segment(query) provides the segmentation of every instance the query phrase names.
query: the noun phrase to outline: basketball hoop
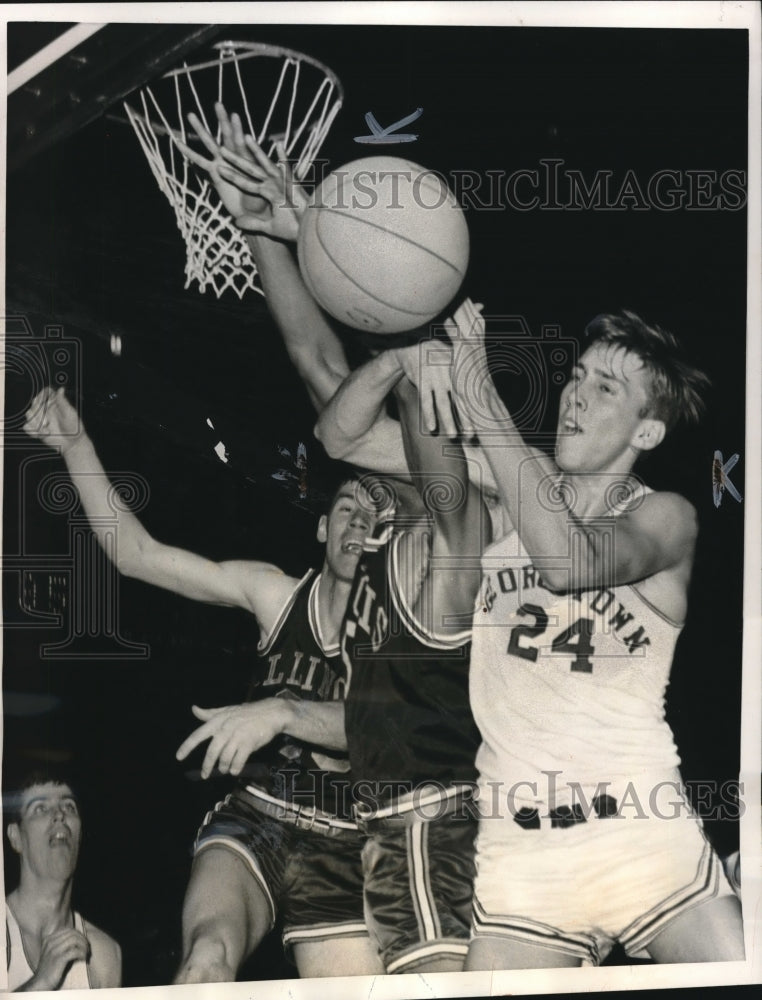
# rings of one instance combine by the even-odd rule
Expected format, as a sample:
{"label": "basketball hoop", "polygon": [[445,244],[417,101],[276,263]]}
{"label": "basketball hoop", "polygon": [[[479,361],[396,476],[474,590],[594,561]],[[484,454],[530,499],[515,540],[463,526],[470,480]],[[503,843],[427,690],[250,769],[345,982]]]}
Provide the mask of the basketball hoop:
{"label": "basketball hoop", "polygon": [[177,223],[186,245],[185,288],[195,281],[202,292],[211,287],[218,297],[229,287],[241,297],[250,288],[262,294],[255,263],[243,233],[236,227],[207,175],[189,162],[176,146],[175,138],[192,147],[200,141],[187,124],[187,113],[193,110],[219,143],[220,131],[212,106],[221,101],[229,113],[238,112],[245,130],[252,134],[268,155],[272,155],[275,141],[283,142],[296,179],[304,181],[342,104],[343,89],[335,74],[317,60],[287,48],[258,43],[229,41],[214,44],[215,56],[191,67],[186,63],[138,92],[140,111],[125,103],[125,109],[159,186],[174,209]]}

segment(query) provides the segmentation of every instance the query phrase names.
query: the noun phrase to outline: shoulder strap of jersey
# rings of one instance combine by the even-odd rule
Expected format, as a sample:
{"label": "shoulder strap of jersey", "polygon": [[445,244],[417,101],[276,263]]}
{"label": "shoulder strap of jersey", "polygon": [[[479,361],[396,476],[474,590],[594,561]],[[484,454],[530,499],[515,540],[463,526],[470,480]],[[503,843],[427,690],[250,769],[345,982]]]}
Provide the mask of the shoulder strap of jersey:
{"label": "shoulder strap of jersey", "polygon": [[294,588],[278,614],[274,625],[269,634],[263,642],[261,639],[257,647],[260,654],[266,654],[278,636],[294,605],[303,587],[315,572],[311,567],[304,575]]}
{"label": "shoulder strap of jersey", "polygon": [[320,623],[319,608],[319,585],[322,574],[322,572],[315,577],[308,598],[308,617],[311,630],[314,638],[318,646],[326,657],[330,657],[337,656],[340,651],[340,643],[338,639],[331,645],[327,645],[324,639]]}
{"label": "shoulder strap of jersey", "polygon": [[[6,897],[5,905],[6,911],[6,935],[7,957],[7,967],[9,974],[13,972],[15,976],[22,976],[21,982],[35,973],[26,952],[20,925]],[[15,971],[10,967],[13,961],[16,965]]]}
{"label": "shoulder strap of jersey", "polygon": [[[91,979],[92,946],[90,945],[88,957],[82,962],[75,962],[70,967],[64,980],[65,988],[69,989],[84,988],[91,989],[93,985]],[[75,929],[88,938],[86,927],[86,922],[79,912],[73,910],[73,918]]]}
{"label": "shoulder strap of jersey", "polygon": [[647,495],[654,492],[639,479],[634,482],[628,480],[613,484],[609,489],[611,500],[611,512],[613,516],[619,516],[629,510],[637,508],[643,501]]}
{"label": "shoulder strap of jersey", "polygon": [[448,650],[460,647],[469,641],[471,634],[471,629],[445,636],[438,635],[426,628],[418,621],[413,609],[407,601],[400,585],[401,575],[400,556],[399,551],[404,532],[399,532],[394,539],[390,547],[387,563],[387,576],[390,594],[400,618],[415,638],[422,643],[435,649]]}

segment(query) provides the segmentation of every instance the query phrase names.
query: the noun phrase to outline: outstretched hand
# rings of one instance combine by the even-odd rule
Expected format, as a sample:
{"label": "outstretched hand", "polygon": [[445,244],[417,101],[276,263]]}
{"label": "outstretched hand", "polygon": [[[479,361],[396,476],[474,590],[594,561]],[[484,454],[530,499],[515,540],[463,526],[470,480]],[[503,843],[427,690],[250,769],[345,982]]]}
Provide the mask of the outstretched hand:
{"label": "outstretched hand", "polygon": [[236,223],[243,231],[256,230],[286,240],[296,240],[302,215],[310,202],[302,186],[295,180],[288,164],[285,149],[282,143],[274,143],[278,162],[273,164],[251,135],[244,137],[246,155],[226,149],[221,150],[226,164],[220,168],[220,174],[227,180],[249,195],[264,198],[269,208],[269,215],[263,219],[261,215],[251,216],[245,213],[236,217]]}
{"label": "outstretched hand", "polygon": [[453,438],[463,435],[473,436],[478,430],[473,404],[477,403],[481,388],[489,377],[485,341],[485,323],[481,312],[482,306],[466,299],[444,325],[449,337],[449,342],[436,339],[422,341],[409,347],[396,349],[397,359],[406,377],[419,389],[421,424],[427,432]]}
{"label": "outstretched hand", "polygon": [[194,164],[207,172],[219,195],[224,206],[234,219],[244,214],[256,216],[267,211],[267,202],[262,198],[244,193],[239,188],[222,177],[219,169],[226,166],[222,150],[236,152],[240,155],[246,154],[242,124],[237,113],[229,117],[222,103],[217,103],[214,108],[220,127],[221,147],[195,113],[189,113],[188,121],[209,154],[210,158],[205,157],[173,134],[173,140],[183,154]]}
{"label": "outstretched hand", "polygon": [[193,714],[203,722],[179,747],[176,753],[177,760],[183,760],[198,746],[206,740],[210,740],[201,768],[201,777],[205,779],[209,777],[216,766],[221,773],[240,774],[250,755],[267,744],[284,730],[286,706],[283,699],[269,698],[261,701],[210,709],[193,706]]}
{"label": "outstretched hand", "polygon": [[55,390],[47,386],[35,396],[26,412],[23,429],[29,436],[37,439],[52,448],[58,448],[63,451],[81,437],[84,432],[77,411],[67,399],[63,388]]}
{"label": "outstretched hand", "polygon": [[301,215],[308,203],[307,195],[291,176],[282,144],[275,144],[279,162],[275,165],[264,153],[252,136],[244,134],[240,117],[235,113],[229,116],[222,103],[216,103],[215,110],[220,127],[222,145],[218,144],[208,130],[194,113],[188,114],[188,120],[211,157],[206,158],[175,136],[174,141],[183,154],[197,166],[207,171],[223,204],[239,228],[246,232],[257,232],[287,240],[296,240]]}
{"label": "outstretched hand", "polygon": [[421,425],[427,433],[453,438],[458,437],[459,431],[452,405],[451,367],[452,347],[442,340],[427,340],[414,345],[396,350],[397,358],[406,377],[418,390]]}

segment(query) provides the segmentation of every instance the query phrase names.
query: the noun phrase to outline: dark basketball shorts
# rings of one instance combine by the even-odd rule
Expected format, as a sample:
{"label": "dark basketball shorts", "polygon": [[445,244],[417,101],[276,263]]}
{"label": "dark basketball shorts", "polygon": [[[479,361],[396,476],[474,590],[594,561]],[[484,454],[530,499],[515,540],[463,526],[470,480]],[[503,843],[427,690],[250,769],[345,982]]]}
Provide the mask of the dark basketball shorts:
{"label": "dark basketball shorts", "polygon": [[408,822],[402,820],[386,822],[379,827],[371,821],[367,825],[368,839],[363,849],[362,857],[365,880],[365,915],[369,932],[375,940],[388,973],[408,973],[427,963],[447,958],[463,961],[467,952],[470,933],[474,866],[473,856],[477,824],[473,816],[456,812],[437,819]]}
{"label": "dark basketball shorts", "polygon": [[[303,813],[297,824],[293,819],[295,809],[257,790],[237,789],[206,816],[196,838],[194,855],[215,846],[235,852],[243,860],[268,900],[272,927],[278,914],[284,921],[283,942],[288,953],[296,943],[366,936],[367,930],[364,918],[361,851],[363,838],[350,822],[334,821],[330,833],[325,832],[328,816],[313,823],[310,812]],[[276,818],[278,814],[292,817],[290,821]]]}

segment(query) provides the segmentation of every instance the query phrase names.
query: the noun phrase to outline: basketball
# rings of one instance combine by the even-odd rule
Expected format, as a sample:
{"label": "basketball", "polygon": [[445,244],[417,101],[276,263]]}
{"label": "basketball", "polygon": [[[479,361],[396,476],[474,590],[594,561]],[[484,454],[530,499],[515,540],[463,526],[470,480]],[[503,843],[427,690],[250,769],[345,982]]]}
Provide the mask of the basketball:
{"label": "basketball", "polygon": [[352,327],[376,333],[398,333],[424,325],[444,309],[458,291],[468,266],[469,238],[465,215],[444,181],[432,171],[401,158],[380,156],[360,159],[335,170],[325,178],[303,216],[298,234],[298,258],[302,276],[315,299],[330,315]]}

